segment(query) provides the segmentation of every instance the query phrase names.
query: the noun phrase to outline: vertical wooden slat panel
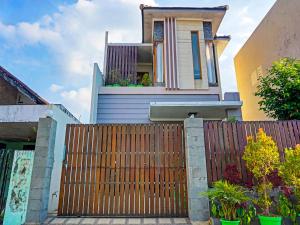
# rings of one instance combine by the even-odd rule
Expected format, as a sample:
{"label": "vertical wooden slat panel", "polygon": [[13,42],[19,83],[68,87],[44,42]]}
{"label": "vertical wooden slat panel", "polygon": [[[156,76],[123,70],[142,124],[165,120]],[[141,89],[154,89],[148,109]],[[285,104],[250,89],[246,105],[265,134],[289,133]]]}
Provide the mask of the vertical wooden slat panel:
{"label": "vertical wooden slat panel", "polygon": [[106,176],[106,168],[107,152],[106,147],[107,149],[107,126],[104,125],[102,128],[102,137],[101,156],[101,163],[100,180],[99,199],[99,213],[100,215],[104,215],[104,195]]}
{"label": "vertical wooden slat panel", "polygon": [[94,213],[94,207],[96,203],[95,204],[94,200],[96,189],[96,173],[97,169],[96,165],[97,155],[97,149],[98,135],[99,137],[98,130],[98,126],[93,125],[92,128],[93,126],[92,144],[90,152],[91,157],[90,172],[90,178],[89,197],[88,195],[89,201],[89,206],[88,213],[89,215],[93,215]]}
{"label": "vertical wooden slat panel", "polygon": [[154,204],[154,185],[155,167],[155,163],[154,148],[155,144],[154,139],[154,126],[150,126],[150,215],[153,216],[155,215]]}
{"label": "vertical wooden slat panel", "polygon": [[140,151],[141,155],[140,160],[140,185],[141,183],[140,190],[140,215],[145,215],[145,177],[145,126],[141,126],[140,129],[140,135],[141,139],[140,146]]}
{"label": "vertical wooden slat panel", "polygon": [[121,154],[121,164],[120,171],[121,175],[120,186],[120,214],[125,214],[124,208],[124,204],[125,198],[124,200],[125,191],[124,193],[125,187],[125,169],[126,151],[126,126],[122,125],[121,128],[121,150],[120,148]]}
{"label": "vertical wooden slat panel", "polygon": [[130,157],[131,157],[130,162],[130,214],[134,214],[134,210],[135,190],[135,154],[135,134],[135,129],[136,129],[135,125],[131,127],[131,140]]}
{"label": "vertical wooden slat panel", "polygon": [[145,215],[148,216],[150,215],[150,204],[149,200],[150,196],[150,141],[149,143],[150,130],[149,126],[145,126]]}
{"label": "vertical wooden slat panel", "polygon": [[174,216],[175,214],[175,184],[174,186],[175,178],[174,180],[175,165],[174,161],[175,159],[174,155],[175,149],[175,143],[174,138],[175,140],[175,134],[173,133],[177,133],[175,131],[176,127],[175,125],[171,125],[171,128],[168,133],[169,133],[168,139],[169,155],[169,165],[170,183],[170,206],[171,208],[170,215]]}
{"label": "vertical wooden slat panel", "polygon": [[155,215],[159,215],[160,206],[159,201],[160,195],[159,197],[160,192],[159,185],[160,167],[159,150],[159,135],[156,134],[159,134],[160,124],[156,125],[158,126],[155,126],[155,162]]}
{"label": "vertical wooden slat panel", "polygon": [[129,192],[130,184],[130,154],[131,156],[130,147],[130,142],[131,130],[130,126],[127,126],[126,129],[126,161],[125,185],[125,214],[127,214],[127,216],[130,212],[129,210],[130,198]]}
{"label": "vertical wooden slat panel", "polygon": [[104,215],[109,215],[109,185],[110,181],[111,165],[111,133],[112,127],[110,126],[108,126],[107,137],[107,141],[106,152],[107,156],[106,163],[105,180],[104,203]]}
{"label": "vertical wooden slat panel", "polygon": [[97,129],[98,136],[97,141],[96,158],[97,156],[95,168],[96,170],[95,187],[94,204],[94,208],[93,215],[98,215],[99,213],[99,196],[101,177],[100,179],[101,171],[101,160],[103,155],[101,150],[102,140],[102,136],[103,132],[102,130],[102,126],[98,126]]}
{"label": "vertical wooden slat panel", "polygon": [[141,154],[140,145],[140,127],[138,124],[136,127],[136,145],[135,150],[136,148],[135,159],[135,207],[134,214],[136,215],[140,215],[140,177],[140,152]]}
{"label": "vertical wooden slat panel", "polygon": [[110,169],[111,169],[109,184],[109,214],[112,215],[114,214],[115,204],[115,188],[116,164],[116,127],[114,124],[112,127],[112,136],[111,153]]}
{"label": "vertical wooden slat panel", "polygon": [[121,155],[121,126],[117,126],[116,143],[117,141],[116,148],[116,163],[115,168],[116,166],[115,172],[116,170],[115,183],[115,190],[114,211],[114,215],[120,215],[120,200],[119,202],[120,196],[120,177]]}
{"label": "vertical wooden slat panel", "polygon": [[166,149],[164,147],[164,142],[163,144],[164,139],[163,134],[164,136],[164,128],[167,129],[168,124],[164,125],[162,124],[159,129],[159,133],[155,135],[157,135],[159,139],[159,150],[158,154],[159,162],[159,177],[160,195],[160,200],[159,205],[160,203],[160,208],[159,215],[165,215],[165,192],[164,194],[165,187],[164,182],[165,184],[165,175],[164,162],[165,162],[164,158],[164,154],[166,151]]}

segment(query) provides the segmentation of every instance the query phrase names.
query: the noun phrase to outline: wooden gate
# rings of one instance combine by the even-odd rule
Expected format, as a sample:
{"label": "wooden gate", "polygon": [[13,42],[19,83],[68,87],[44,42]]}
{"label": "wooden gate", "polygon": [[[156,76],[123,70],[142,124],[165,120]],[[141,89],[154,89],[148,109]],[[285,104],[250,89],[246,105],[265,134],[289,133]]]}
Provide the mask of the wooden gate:
{"label": "wooden gate", "polygon": [[187,194],[183,128],[183,124],[163,124],[114,125],[68,125],[66,133],[66,157],[63,164],[59,202],[58,215],[63,216],[141,216],[145,217],[162,216],[183,217],[187,216]]}

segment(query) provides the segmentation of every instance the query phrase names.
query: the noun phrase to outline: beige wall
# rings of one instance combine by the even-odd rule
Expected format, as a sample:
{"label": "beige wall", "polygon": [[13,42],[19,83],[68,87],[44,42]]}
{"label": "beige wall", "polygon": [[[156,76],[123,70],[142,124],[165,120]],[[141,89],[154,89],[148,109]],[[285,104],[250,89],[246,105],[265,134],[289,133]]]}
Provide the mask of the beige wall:
{"label": "beige wall", "polygon": [[234,61],[237,78],[238,87],[243,104],[242,111],[244,120],[263,120],[270,119],[263,112],[259,110],[258,98],[254,96],[257,83],[257,77],[266,73],[267,69],[271,66],[273,62],[283,57],[289,57],[300,58],[300,0],[278,0],[242,48],[235,57]]}
{"label": "beige wall", "polygon": [[[178,56],[178,64],[179,84],[181,89],[195,89],[193,88],[202,89],[207,89],[208,87],[207,72],[205,50],[205,44],[203,30],[203,26],[202,21],[198,20],[182,20],[176,19],[176,36]],[[191,31],[199,31],[199,37],[200,55],[201,65],[202,79],[195,82],[194,78],[193,69],[193,63],[191,41]]]}

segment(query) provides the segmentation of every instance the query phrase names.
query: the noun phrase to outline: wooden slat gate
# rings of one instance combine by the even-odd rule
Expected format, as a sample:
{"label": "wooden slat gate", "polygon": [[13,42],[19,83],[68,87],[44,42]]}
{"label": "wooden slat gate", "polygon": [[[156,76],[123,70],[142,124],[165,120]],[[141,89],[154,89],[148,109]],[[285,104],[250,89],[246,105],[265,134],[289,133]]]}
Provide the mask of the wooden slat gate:
{"label": "wooden slat gate", "polygon": [[273,139],[277,144],[280,153],[281,161],[284,157],[284,149],[290,147],[294,148],[296,144],[300,144],[300,120],[295,120],[293,121],[261,121],[253,122],[249,121],[241,122],[235,122],[205,121],[204,126],[205,145],[208,182],[210,186],[216,181],[222,179],[227,164],[235,164],[241,173],[243,182],[245,182],[249,179],[244,160],[241,159],[247,142],[247,136],[255,136],[259,128],[263,128],[267,135],[272,136]]}
{"label": "wooden slat gate", "polygon": [[7,196],[10,179],[12,166],[13,162],[14,152],[14,150],[0,149],[0,214],[5,209]]}
{"label": "wooden slat gate", "polygon": [[62,172],[59,202],[58,215],[63,216],[141,216],[145,217],[162,216],[182,217],[187,216],[187,195],[183,124],[163,124],[114,125],[68,125],[66,135],[66,156]]}

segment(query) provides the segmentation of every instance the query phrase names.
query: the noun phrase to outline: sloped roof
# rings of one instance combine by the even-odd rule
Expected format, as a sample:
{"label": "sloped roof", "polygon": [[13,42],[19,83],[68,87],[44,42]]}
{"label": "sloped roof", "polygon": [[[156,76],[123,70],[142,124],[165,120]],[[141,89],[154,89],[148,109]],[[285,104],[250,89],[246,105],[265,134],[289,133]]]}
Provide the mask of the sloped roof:
{"label": "sloped roof", "polygon": [[9,72],[7,70],[0,66],[0,77],[1,77],[20,92],[26,96],[31,99],[37,104],[43,104],[41,105],[49,104],[48,102],[41,97],[35,92],[31,89],[25,84],[16,77]]}

